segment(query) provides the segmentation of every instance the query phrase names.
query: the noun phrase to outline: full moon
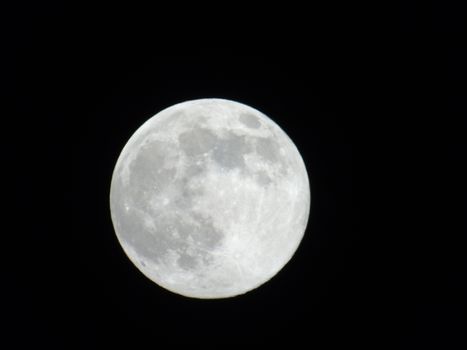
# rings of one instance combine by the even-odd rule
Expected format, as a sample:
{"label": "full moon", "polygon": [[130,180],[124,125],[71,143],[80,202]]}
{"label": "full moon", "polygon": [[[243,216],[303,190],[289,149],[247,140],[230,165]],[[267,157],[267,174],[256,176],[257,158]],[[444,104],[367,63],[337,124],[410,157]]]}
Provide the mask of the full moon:
{"label": "full moon", "polygon": [[110,211],[117,238],[127,256],[142,273],[158,285],[172,292],[188,297],[208,299],[233,297],[255,289],[276,275],[292,257],[302,240],[307,224],[310,207],[309,182],[304,162],[293,142],[279,126],[264,114],[253,108],[237,102],[221,99],[200,99],[177,104],[158,113],[143,124],[131,137],[121,152],[113,172],[110,191]]}

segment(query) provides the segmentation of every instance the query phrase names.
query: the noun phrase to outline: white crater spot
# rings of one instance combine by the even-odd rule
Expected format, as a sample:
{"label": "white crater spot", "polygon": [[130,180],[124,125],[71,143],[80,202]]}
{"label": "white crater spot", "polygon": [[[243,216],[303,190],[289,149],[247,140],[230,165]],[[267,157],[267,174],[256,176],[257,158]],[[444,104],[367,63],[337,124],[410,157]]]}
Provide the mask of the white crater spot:
{"label": "white crater spot", "polygon": [[143,274],[163,288],[185,296],[197,298],[225,298],[245,293],[268,281],[289,261],[298,247],[306,228],[310,206],[309,181],[304,163],[295,145],[279,126],[259,111],[243,104],[223,99],[201,99],[178,104],[161,111],[141,126],[132,136],[121,152],[113,173],[110,195],[111,216],[118,239],[128,257]]}

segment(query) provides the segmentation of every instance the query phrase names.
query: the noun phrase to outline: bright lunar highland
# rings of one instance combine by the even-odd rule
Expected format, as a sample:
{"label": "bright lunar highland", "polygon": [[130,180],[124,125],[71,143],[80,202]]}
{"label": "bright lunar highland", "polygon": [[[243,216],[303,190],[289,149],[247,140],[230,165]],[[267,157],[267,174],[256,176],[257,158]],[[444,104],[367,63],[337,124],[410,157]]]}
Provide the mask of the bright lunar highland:
{"label": "bright lunar highland", "polygon": [[279,126],[259,111],[241,103],[222,99],[201,99],[181,103],[165,109],[144,123],[131,137],[120,154],[113,173],[110,192],[111,215],[117,237],[127,256],[145,276],[167,290],[189,297],[200,298],[224,298],[246,293],[272,278],[291,258],[301,242],[307,223],[310,207],[309,181],[304,163],[295,145]]}

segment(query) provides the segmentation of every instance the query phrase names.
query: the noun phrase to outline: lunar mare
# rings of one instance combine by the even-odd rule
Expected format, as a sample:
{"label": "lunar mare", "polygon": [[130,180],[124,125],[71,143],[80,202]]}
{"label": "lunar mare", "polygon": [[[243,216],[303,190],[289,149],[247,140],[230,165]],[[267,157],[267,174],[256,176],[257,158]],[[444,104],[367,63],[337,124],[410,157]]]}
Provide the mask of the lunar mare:
{"label": "lunar mare", "polygon": [[129,258],[143,274],[162,287],[185,296],[197,298],[224,298],[246,293],[272,278],[291,258],[298,247],[306,228],[310,206],[309,181],[304,163],[295,145],[280,127],[259,111],[241,103],[220,99],[201,99],[178,104],[161,111],[141,126],[131,137],[120,154],[113,173],[110,194],[111,216],[118,240]]}

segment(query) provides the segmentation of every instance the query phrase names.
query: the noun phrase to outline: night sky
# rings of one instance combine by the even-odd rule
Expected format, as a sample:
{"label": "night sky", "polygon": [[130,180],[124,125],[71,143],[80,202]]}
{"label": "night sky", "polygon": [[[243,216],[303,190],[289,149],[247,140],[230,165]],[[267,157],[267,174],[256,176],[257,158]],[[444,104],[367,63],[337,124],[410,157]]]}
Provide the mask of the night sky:
{"label": "night sky", "polygon": [[[4,205],[2,284],[6,341],[14,345],[6,348],[112,348],[118,346],[164,348],[168,344],[213,346],[288,343],[288,348],[365,345],[410,349],[431,346],[449,349],[465,348],[467,273],[466,165],[467,99],[466,9],[435,0],[423,8],[407,0],[390,21],[391,27],[380,31],[363,20],[368,17],[356,8],[320,5],[307,8],[272,7],[265,11],[233,4],[204,11],[200,8],[69,8],[43,4],[9,9],[4,23],[2,90],[5,102],[2,122]],[[115,236],[108,207],[111,173],[123,146],[138,127],[157,112],[178,102],[205,97],[225,98],[245,103],[267,114],[292,138],[304,159],[311,181],[311,212],[305,236],[293,259],[269,282],[245,295],[225,300],[199,300],[186,298],[164,290],[142,275],[126,257]]]}

